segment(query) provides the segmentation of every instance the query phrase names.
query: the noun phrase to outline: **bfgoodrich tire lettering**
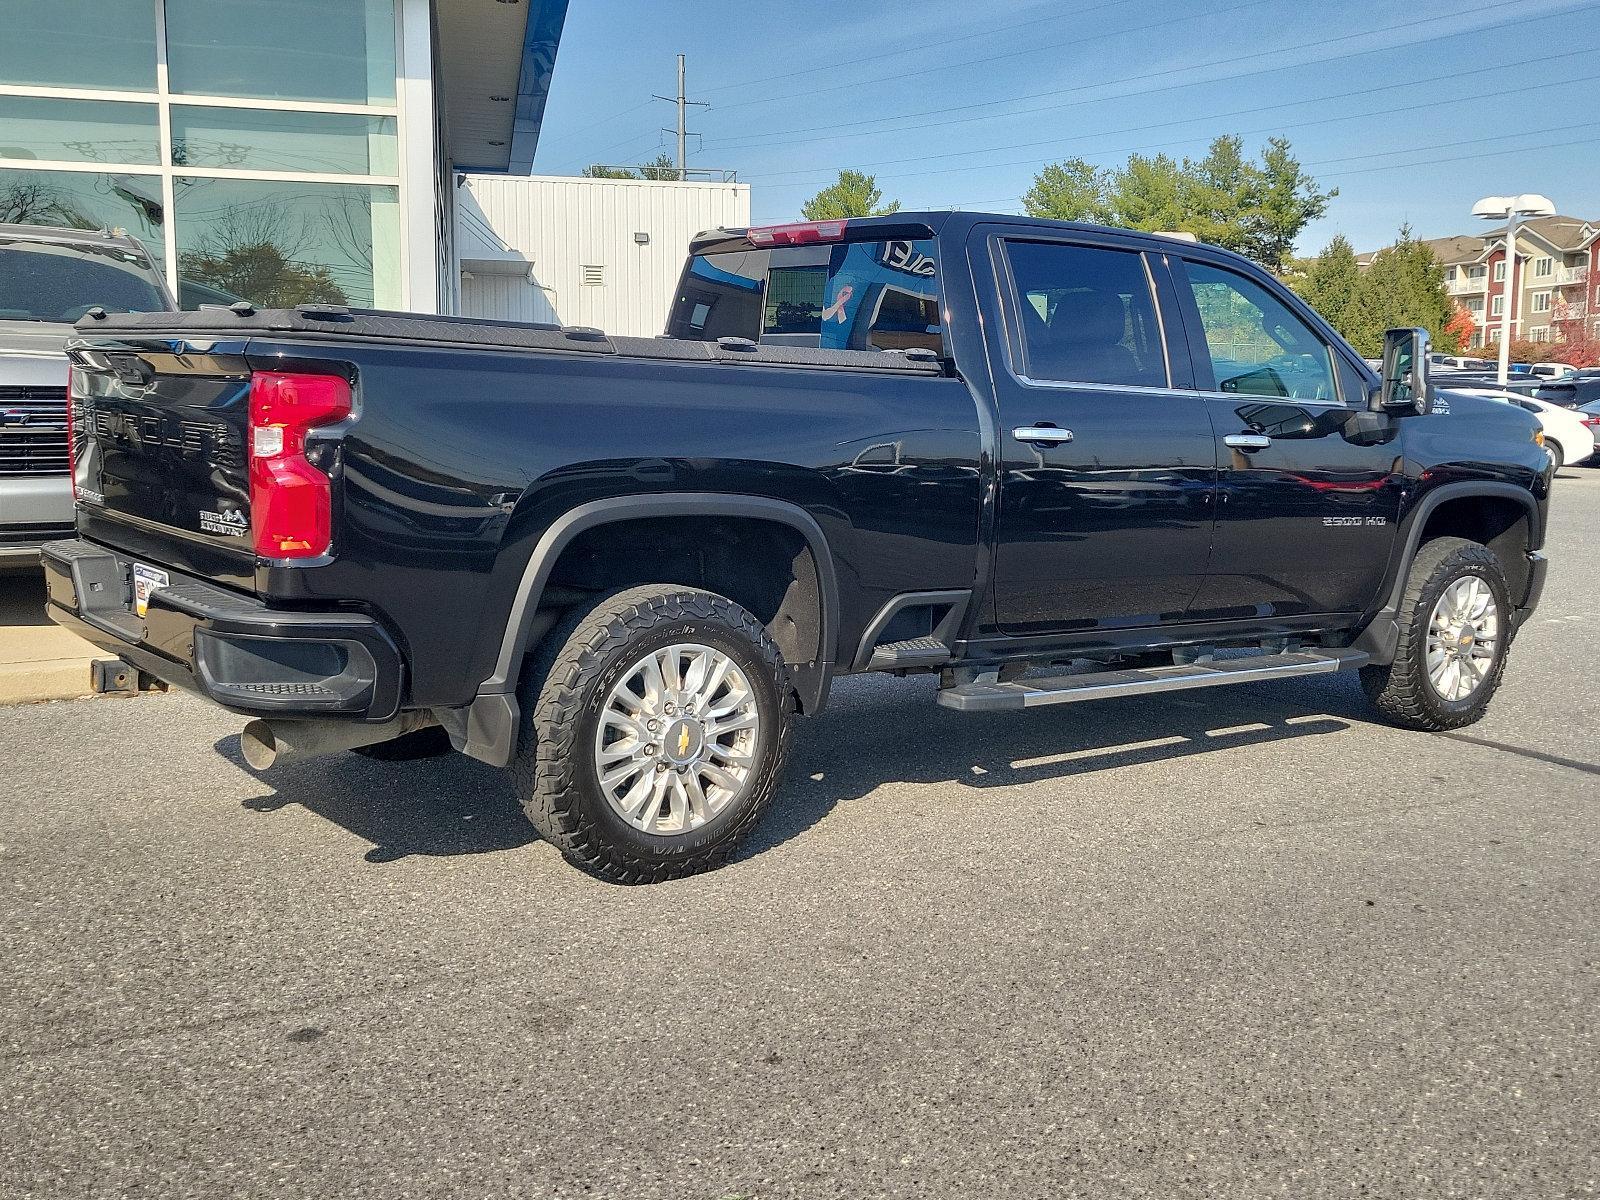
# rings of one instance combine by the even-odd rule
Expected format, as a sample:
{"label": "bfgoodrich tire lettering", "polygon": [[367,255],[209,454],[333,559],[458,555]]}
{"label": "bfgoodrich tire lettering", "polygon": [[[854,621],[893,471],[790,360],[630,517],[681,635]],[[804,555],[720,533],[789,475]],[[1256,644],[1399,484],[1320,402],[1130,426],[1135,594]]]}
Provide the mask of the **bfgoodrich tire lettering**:
{"label": "bfgoodrich tire lettering", "polygon": [[[648,883],[695,874],[721,864],[756,823],[772,797],[787,752],[789,683],[781,655],[757,618],[724,596],[674,585],[637,586],[606,597],[568,619],[546,639],[529,666],[521,690],[524,717],[517,756],[510,766],[527,816],[543,838],[557,848],[569,862],[601,878],[617,883]],[[597,773],[597,736],[608,701],[644,658],[681,644],[708,647],[734,661],[753,697],[761,735],[754,740],[748,785],[711,816],[692,827],[665,834],[645,832],[618,811]]]}
{"label": "bfgoodrich tire lettering", "polygon": [[[1369,697],[1387,721],[1403,727],[1427,731],[1447,730],[1471,724],[1483,716],[1502,676],[1511,639],[1510,608],[1502,567],[1496,555],[1483,545],[1460,538],[1440,538],[1423,545],[1412,562],[1399,612],[1399,637],[1393,664],[1361,668],[1361,681]],[[1429,675],[1429,627],[1444,594],[1469,576],[1478,579],[1487,590],[1498,616],[1498,630],[1492,655],[1481,668],[1482,679],[1461,699],[1449,700]]]}

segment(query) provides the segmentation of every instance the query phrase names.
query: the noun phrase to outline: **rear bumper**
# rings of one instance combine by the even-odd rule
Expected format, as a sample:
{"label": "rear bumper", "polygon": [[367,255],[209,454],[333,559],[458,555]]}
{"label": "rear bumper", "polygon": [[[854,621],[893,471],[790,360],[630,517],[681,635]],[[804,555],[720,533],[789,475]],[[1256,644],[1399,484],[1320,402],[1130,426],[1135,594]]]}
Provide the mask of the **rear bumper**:
{"label": "rear bumper", "polygon": [[396,645],[376,619],[361,613],[272,610],[258,600],[167,569],[170,582],[152,593],[144,617],[134,612],[131,581],[132,559],[94,543],[76,539],[48,543],[40,552],[48,591],[47,610],[52,619],[100,648],[167,683],[195,691],[232,710],[252,715],[293,716],[351,716],[373,721],[390,720],[400,708],[405,666]]}

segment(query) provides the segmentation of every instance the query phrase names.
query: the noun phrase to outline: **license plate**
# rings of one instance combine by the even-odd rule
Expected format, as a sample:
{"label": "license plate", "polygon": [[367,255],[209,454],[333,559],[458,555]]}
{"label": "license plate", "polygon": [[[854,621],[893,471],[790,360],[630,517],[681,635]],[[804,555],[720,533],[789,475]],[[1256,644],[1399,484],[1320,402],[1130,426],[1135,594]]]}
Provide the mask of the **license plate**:
{"label": "license plate", "polygon": [[156,589],[167,586],[170,581],[167,572],[141,564],[135,563],[132,569],[134,604],[137,615],[142,617],[146,614],[150,596]]}

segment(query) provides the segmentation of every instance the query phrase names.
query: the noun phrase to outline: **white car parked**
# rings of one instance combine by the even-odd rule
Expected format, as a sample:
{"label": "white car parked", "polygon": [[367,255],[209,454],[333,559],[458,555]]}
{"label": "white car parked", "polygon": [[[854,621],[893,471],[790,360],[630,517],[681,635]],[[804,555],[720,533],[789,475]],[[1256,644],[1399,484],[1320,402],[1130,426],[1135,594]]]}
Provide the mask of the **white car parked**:
{"label": "white car parked", "polygon": [[1561,378],[1574,373],[1577,369],[1567,364],[1552,362],[1540,362],[1532,364],[1528,372],[1538,378],[1552,380]]}
{"label": "white car parked", "polygon": [[1537,417],[1544,432],[1544,447],[1551,456],[1558,472],[1566,463],[1582,463],[1596,453],[1595,431],[1583,420],[1586,414],[1548,402],[1513,393],[1491,389],[1469,388],[1450,388],[1451,392],[1494,400],[1519,406]]}

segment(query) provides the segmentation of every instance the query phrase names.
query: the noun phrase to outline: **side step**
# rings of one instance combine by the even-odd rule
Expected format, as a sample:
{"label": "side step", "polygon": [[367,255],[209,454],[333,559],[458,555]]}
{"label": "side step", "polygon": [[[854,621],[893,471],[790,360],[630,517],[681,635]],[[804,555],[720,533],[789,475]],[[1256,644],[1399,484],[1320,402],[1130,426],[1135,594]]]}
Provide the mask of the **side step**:
{"label": "side step", "polygon": [[874,671],[908,668],[940,666],[950,659],[950,649],[944,642],[930,636],[883,644],[874,647],[866,669]]}
{"label": "side step", "polygon": [[936,700],[940,705],[965,712],[999,711],[1099,699],[1142,695],[1292,677],[1332,673],[1357,668],[1369,661],[1368,653],[1347,649],[1320,649],[1190,664],[1028,678],[1006,683],[975,681],[939,690]]}

